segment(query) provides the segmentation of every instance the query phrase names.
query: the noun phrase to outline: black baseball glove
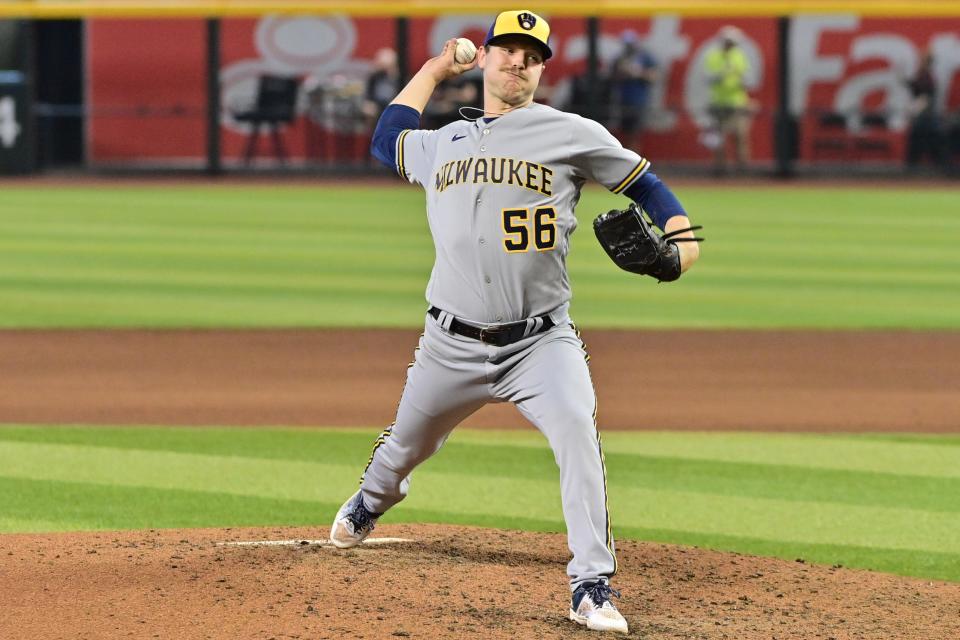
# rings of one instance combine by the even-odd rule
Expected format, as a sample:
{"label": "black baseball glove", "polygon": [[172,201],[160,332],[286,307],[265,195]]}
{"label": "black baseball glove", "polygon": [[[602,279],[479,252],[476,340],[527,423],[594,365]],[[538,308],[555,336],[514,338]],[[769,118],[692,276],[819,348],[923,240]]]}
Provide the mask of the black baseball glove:
{"label": "black baseball glove", "polygon": [[646,219],[643,210],[635,202],[623,210],[612,210],[595,218],[592,226],[601,245],[616,265],[627,271],[656,278],[658,282],[673,281],[680,277],[681,271],[679,251],[675,243],[684,241],[693,242],[701,242],[704,238],[675,238],[677,234],[702,229],[700,225],[674,231],[661,235],[655,231],[651,223]]}

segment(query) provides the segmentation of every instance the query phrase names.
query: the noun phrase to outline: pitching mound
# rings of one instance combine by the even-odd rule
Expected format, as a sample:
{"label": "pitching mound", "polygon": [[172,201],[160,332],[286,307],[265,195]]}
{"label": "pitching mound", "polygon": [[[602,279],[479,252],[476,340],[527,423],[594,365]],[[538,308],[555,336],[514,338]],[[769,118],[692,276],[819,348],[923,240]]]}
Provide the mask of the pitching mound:
{"label": "pitching mound", "polygon": [[[385,525],[377,528],[375,537],[405,538],[343,552],[317,543],[257,544],[222,544],[227,543],[315,539],[324,535],[316,529],[247,529],[12,535],[0,537],[0,637],[45,638],[387,638],[589,638],[598,636],[566,620],[568,597],[563,569],[569,557],[564,536],[460,527]],[[619,606],[631,624],[631,637],[701,639],[919,639],[960,637],[960,585],[901,578],[880,574],[654,544],[620,542],[621,571],[615,584],[624,594]]]}

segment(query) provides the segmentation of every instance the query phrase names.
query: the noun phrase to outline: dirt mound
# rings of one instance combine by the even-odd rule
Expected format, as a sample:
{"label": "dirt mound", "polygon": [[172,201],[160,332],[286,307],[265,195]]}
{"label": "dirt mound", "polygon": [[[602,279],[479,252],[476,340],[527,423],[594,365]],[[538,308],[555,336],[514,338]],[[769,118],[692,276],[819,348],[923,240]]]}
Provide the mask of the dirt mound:
{"label": "dirt mound", "polygon": [[[47,638],[396,638],[598,638],[565,619],[568,601],[564,571],[568,555],[565,536],[461,527],[385,525],[376,530],[375,537],[398,537],[410,540],[343,551],[320,545],[228,546],[222,542],[307,539],[323,537],[322,529],[285,528],[11,535],[0,537],[0,637]],[[673,546],[623,541],[618,545],[621,570],[614,583],[624,594],[619,606],[632,625],[631,636],[655,639],[920,639],[960,637],[960,585]]]}

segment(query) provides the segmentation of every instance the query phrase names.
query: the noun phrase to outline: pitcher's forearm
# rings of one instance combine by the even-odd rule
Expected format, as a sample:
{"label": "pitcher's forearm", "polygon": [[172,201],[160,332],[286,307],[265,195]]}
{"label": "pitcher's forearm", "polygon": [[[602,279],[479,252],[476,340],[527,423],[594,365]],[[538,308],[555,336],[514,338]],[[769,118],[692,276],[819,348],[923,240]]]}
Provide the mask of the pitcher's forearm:
{"label": "pitcher's forearm", "polygon": [[[699,243],[695,242],[677,242],[676,245],[680,253],[681,273],[686,272],[699,258],[700,252]],[[688,228],[691,224],[687,216],[674,216],[668,220],[664,227],[664,232],[667,233],[680,229]],[[693,230],[676,235],[677,238],[695,238]]]}

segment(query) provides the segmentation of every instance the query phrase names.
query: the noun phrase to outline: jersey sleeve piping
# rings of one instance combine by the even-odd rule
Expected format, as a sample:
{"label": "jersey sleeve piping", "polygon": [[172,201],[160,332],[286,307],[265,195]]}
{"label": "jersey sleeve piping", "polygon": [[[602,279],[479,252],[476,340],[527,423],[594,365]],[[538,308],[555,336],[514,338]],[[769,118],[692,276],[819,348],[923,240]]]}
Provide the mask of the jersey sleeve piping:
{"label": "jersey sleeve piping", "polygon": [[405,168],[404,159],[404,140],[411,130],[407,129],[400,133],[397,139],[397,147],[396,156],[397,160],[396,165],[396,169],[400,177],[406,180],[409,178]]}
{"label": "jersey sleeve piping", "polygon": [[616,194],[620,194],[626,189],[637,179],[646,173],[650,166],[649,161],[645,158],[641,157],[640,161],[618,185],[611,189],[612,192]]}

